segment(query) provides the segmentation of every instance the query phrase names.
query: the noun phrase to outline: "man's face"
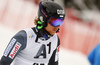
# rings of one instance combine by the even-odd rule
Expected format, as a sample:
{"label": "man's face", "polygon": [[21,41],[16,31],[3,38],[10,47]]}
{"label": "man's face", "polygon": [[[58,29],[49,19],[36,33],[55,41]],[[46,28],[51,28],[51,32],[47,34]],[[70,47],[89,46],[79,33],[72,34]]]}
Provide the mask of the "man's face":
{"label": "man's face", "polygon": [[46,31],[47,31],[52,35],[54,35],[59,28],[60,26],[55,27],[50,25],[51,24],[47,23],[47,27],[45,27]]}

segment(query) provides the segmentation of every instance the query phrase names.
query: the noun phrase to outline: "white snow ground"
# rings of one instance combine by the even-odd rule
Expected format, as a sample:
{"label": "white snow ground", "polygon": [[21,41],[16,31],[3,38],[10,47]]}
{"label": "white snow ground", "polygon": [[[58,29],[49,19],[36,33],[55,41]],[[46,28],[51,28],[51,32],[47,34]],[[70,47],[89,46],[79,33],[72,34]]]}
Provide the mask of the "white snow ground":
{"label": "white snow ground", "polygon": [[[81,53],[69,50],[61,48],[60,50],[59,57],[60,64],[58,65],[90,65],[90,64],[87,59],[87,57]],[[0,59],[1,57],[2,56],[5,49],[12,36],[17,32],[12,30],[10,28],[9,30],[6,26],[5,28],[4,26],[0,24]]]}

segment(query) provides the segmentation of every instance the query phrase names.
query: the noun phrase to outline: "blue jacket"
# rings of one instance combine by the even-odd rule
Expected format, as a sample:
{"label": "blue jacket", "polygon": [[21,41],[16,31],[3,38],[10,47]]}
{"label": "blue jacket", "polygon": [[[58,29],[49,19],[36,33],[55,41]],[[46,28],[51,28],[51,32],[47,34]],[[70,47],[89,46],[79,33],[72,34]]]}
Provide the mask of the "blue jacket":
{"label": "blue jacket", "polygon": [[88,59],[91,64],[92,65],[100,65],[100,42],[90,53],[88,56]]}

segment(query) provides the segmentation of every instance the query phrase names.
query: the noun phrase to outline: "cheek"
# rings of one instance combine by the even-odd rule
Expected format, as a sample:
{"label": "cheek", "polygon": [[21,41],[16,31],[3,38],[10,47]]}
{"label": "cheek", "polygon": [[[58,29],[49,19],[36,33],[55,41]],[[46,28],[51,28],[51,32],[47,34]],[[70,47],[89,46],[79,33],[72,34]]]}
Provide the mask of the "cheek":
{"label": "cheek", "polygon": [[48,22],[48,28],[51,29],[54,27],[52,26],[51,26]]}
{"label": "cheek", "polygon": [[48,25],[48,29],[52,31],[52,30],[56,30],[60,27],[55,27],[50,25],[49,23]]}

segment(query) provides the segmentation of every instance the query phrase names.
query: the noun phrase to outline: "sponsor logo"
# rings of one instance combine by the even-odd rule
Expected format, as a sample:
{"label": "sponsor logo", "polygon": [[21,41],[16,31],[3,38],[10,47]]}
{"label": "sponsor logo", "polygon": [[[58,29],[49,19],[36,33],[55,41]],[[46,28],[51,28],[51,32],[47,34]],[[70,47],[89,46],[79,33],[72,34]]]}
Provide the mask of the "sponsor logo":
{"label": "sponsor logo", "polygon": [[28,37],[30,38],[34,37],[33,36],[32,32],[31,35]]}
{"label": "sponsor logo", "polygon": [[21,45],[18,41],[12,50],[9,56],[12,60],[13,59],[15,55],[21,46]]}
{"label": "sponsor logo", "polygon": [[65,14],[64,10],[57,9],[57,14]]}
{"label": "sponsor logo", "polygon": [[60,17],[65,17],[62,15],[60,15]]}
{"label": "sponsor logo", "polygon": [[13,38],[6,49],[4,53],[4,56],[7,56],[15,42],[17,41],[15,40],[17,39]]}
{"label": "sponsor logo", "polygon": [[60,46],[58,46],[57,51],[58,53],[60,49]]}

